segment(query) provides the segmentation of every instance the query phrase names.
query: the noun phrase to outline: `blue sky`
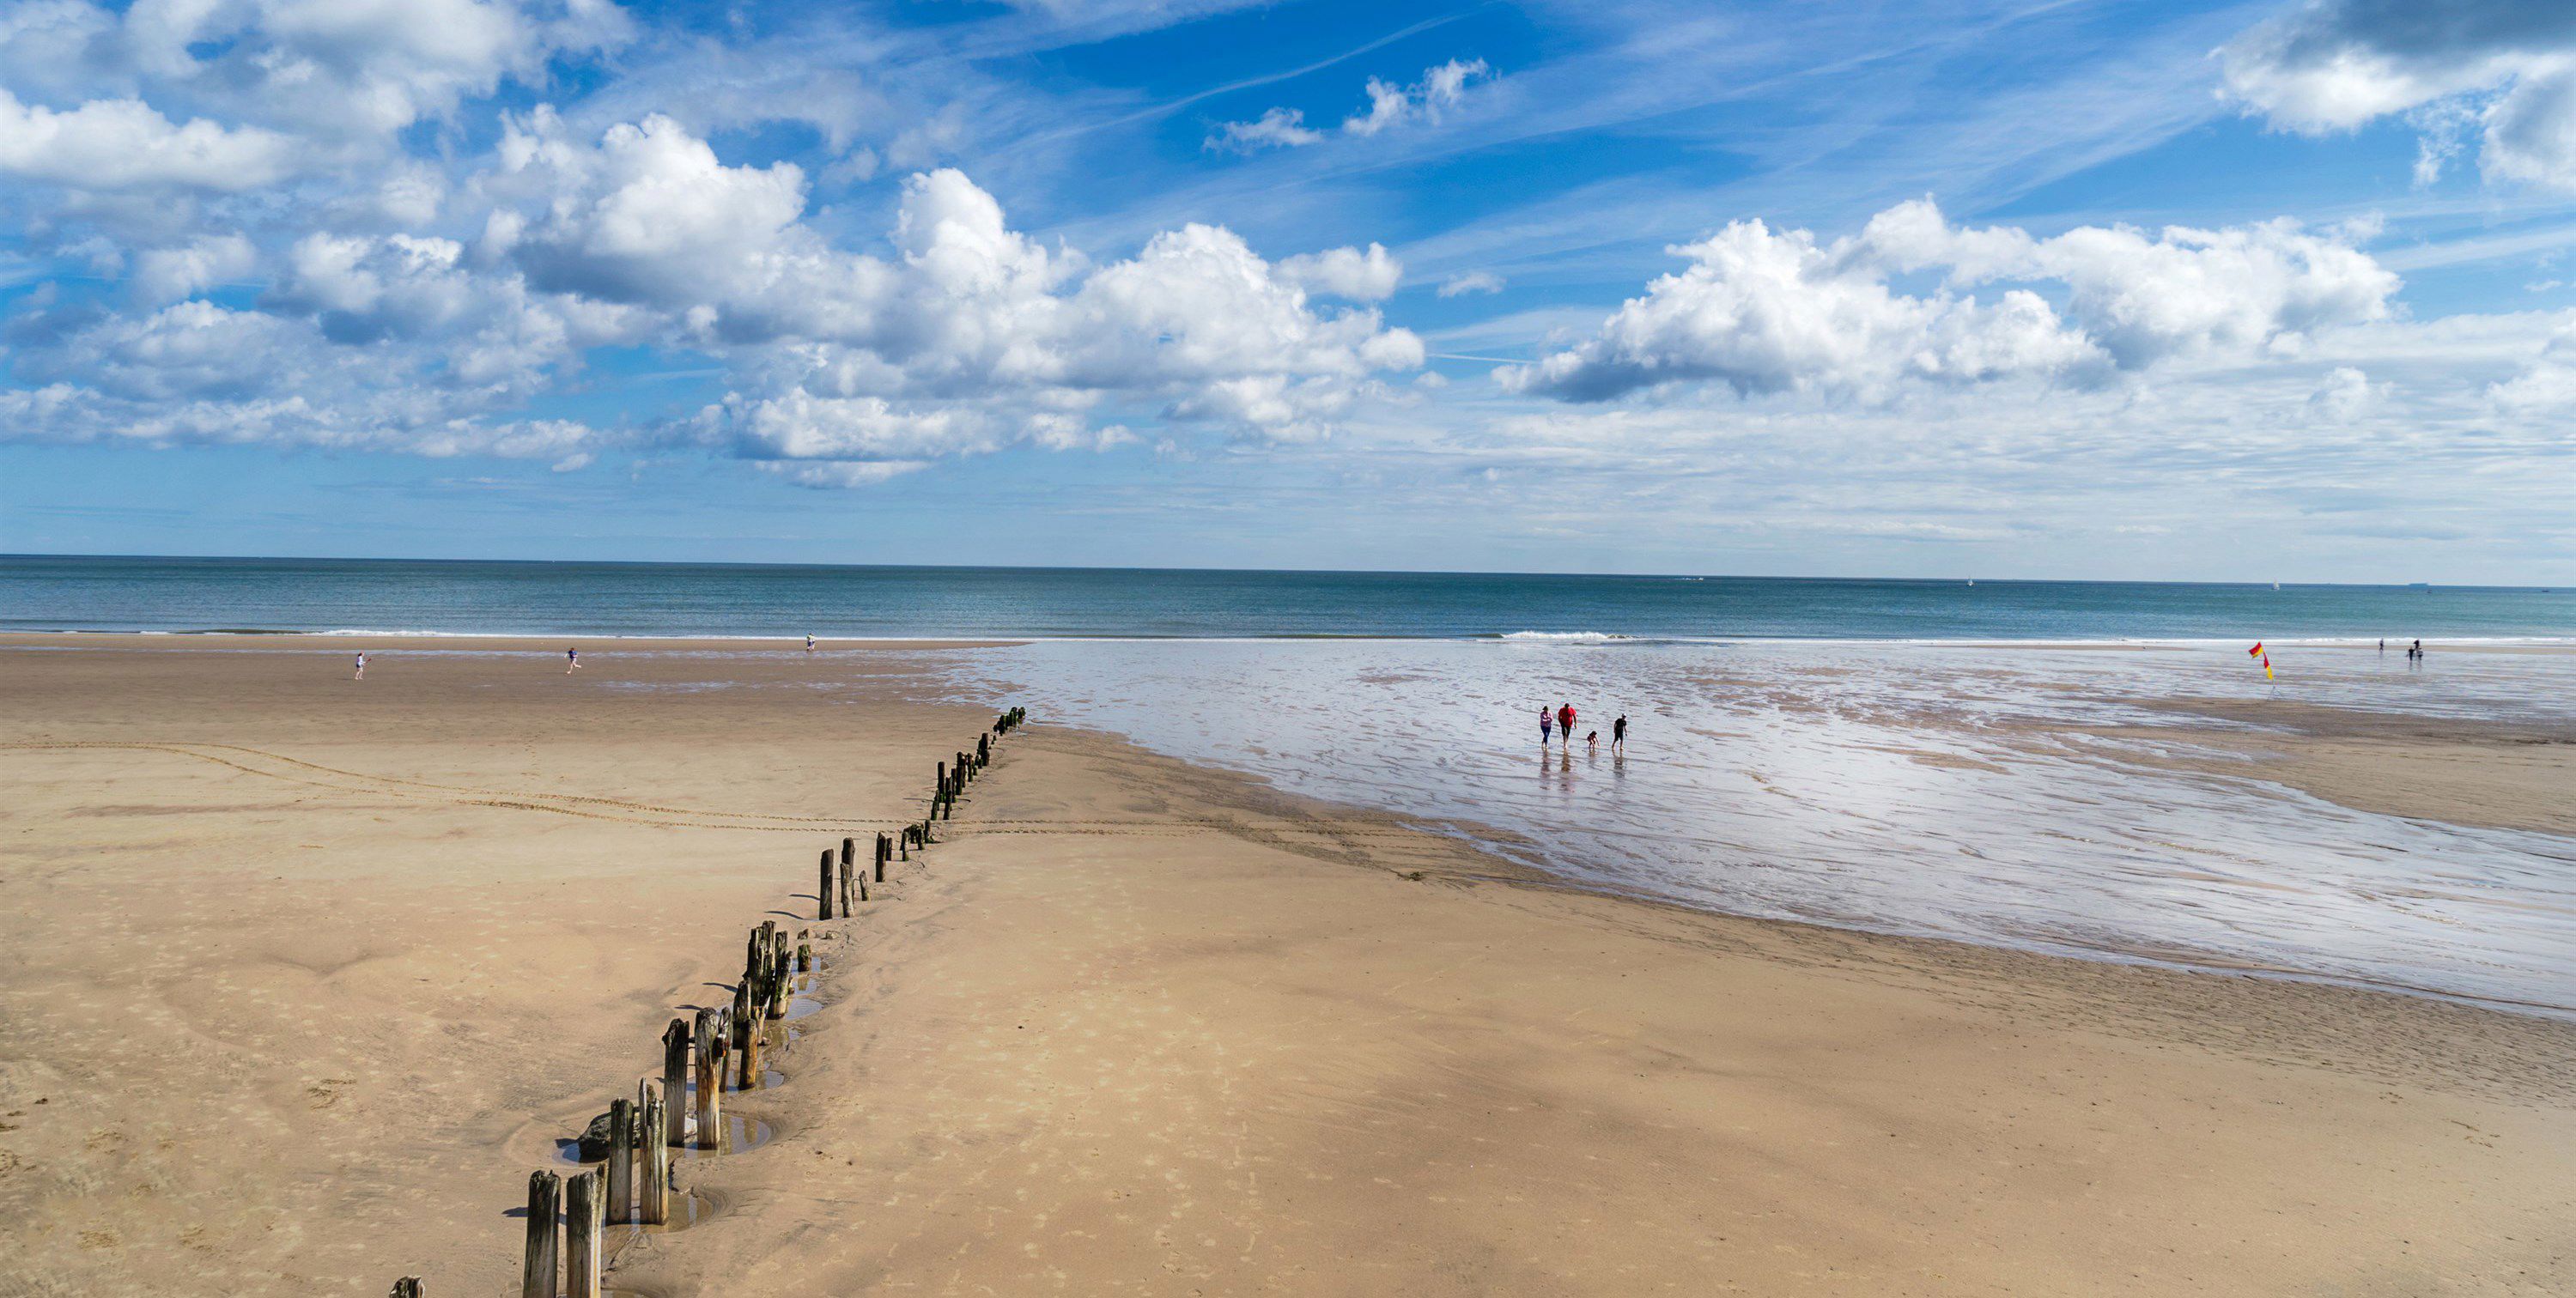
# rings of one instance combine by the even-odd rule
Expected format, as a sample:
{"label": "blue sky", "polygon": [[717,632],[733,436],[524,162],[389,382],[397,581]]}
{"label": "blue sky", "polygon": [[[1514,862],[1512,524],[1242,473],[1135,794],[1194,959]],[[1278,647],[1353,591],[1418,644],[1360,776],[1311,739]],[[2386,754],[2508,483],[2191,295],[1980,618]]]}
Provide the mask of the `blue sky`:
{"label": "blue sky", "polygon": [[1161,4],[613,5],[601,0],[243,0],[212,6],[25,0],[0,14],[0,550],[40,551],[2567,583],[2576,568],[2576,7],[2519,0],[2402,4]]}

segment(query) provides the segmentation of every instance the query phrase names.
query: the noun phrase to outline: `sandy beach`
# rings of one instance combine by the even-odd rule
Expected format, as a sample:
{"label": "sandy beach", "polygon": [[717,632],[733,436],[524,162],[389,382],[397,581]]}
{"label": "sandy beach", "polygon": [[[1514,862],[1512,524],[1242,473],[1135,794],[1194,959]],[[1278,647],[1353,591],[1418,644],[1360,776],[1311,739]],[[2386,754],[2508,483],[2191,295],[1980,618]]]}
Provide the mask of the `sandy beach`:
{"label": "sandy beach", "polygon": [[[1725,917],[1569,890],[1393,817],[1315,803],[1038,719],[1008,740],[940,843],[848,921],[812,920],[815,850],[917,817],[933,768],[1007,703],[940,704],[936,668],[972,647],[600,643],[566,676],[559,647],[520,641],[24,636],[0,648],[0,1295],[376,1293],[410,1273],[437,1296],[516,1293],[525,1176],[657,1062],[663,1022],[729,996],[744,931],[768,917],[814,933],[826,960],[775,1086],[728,1101],[767,1131],[757,1148],[683,1162],[681,1182],[713,1210],[684,1231],[611,1230],[614,1288],[641,1295],[919,1293],[2543,1294],[2576,1291],[2576,1022],[2343,987],[2090,961]],[[2317,796],[2439,815],[2457,790],[2480,822],[2565,834],[2566,745],[2436,723],[2376,728],[2310,717],[2260,754]],[[2441,775],[2396,793],[2392,763]]]}

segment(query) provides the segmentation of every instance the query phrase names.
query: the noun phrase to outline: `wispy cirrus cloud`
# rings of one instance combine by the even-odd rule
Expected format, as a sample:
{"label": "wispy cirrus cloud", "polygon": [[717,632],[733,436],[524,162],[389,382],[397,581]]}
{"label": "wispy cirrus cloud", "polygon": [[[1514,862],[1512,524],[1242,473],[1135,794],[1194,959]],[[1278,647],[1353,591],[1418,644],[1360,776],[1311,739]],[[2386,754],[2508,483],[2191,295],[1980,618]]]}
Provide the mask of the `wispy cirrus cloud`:
{"label": "wispy cirrus cloud", "polygon": [[[1409,123],[1437,123],[1444,112],[1461,104],[1471,83],[1493,78],[1494,72],[1483,59],[1453,60],[1426,69],[1419,81],[1402,85],[1371,76],[1364,85],[1367,106],[1344,119],[1338,129],[1347,136],[1369,137]],[[1255,120],[1220,123],[1204,142],[1205,149],[1248,153],[1267,148],[1294,148],[1319,143],[1331,137],[1325,132],[1307,127],[1303,110],[1274,107]]]}

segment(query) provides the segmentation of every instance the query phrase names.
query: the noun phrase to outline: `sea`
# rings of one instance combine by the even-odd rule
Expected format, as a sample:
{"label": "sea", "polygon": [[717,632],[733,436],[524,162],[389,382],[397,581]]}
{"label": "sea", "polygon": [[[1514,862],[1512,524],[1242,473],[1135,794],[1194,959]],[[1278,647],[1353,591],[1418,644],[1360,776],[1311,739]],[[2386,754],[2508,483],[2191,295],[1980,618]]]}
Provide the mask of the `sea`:
{"label": "sea", "polygon": [[[2242,703],[2312,705],[2387,716],[2497,723],[2531,735],[2576,740],[2576,588],[1792,579],[1788,578],[555,563],[0,556],[0,631],[319,632],[370,642],[416,634],[399,652],[494,653],[437,637],[522,636],[581,644],[594,673],[612,675],[618,637],[681,636],[740,641],[701,654],[706,679],[669,688],[725,688],[724,659],[823,636],[818,674],[854,639],[966,639],[1010,643],[925,656],[925,689],[1116,733],[1170,755],[1258,774],[1290,791],[1403,813],[1579,886],[1743,914],[2112,960],[2368,986],[2557,1016],[2576,1014],[2576,838],[2345,806],[2281,783],[2247,747],[2266,727],[2218,715]],[[1540,744],[1537,711],[1571,703],[1593,742]],[[1614,749],[1610,722],[1624,715],[1630,741]]]}
{"label": "sea", "polygon": [[1833,579],[1703,576],[1509,574],[29,556],[0,556],[0,630],[263,631],[604,636],[1494,639],[1498,638],[2020,640],[2447,637],[2476,639],[2576,637],[2576,588]]}

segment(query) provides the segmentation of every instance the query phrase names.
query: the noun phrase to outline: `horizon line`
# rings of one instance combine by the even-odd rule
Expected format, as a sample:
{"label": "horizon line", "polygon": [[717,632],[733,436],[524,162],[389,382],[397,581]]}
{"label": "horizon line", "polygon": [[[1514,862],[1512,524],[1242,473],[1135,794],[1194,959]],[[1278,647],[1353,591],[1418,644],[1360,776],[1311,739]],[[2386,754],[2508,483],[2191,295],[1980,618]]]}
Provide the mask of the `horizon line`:
{"label": "horizon line", "polygon": [[365,556],[31,552],[0,551],[0,563],[19,560],[120,560],[285,563],[402,563],[472,565],[767,568],[1096,573],[1191,573],[1278,576],[1475,577],[1626,580],[1633,579],[1687,579],[1732,581],[1942,584],[2175,586],[2364,589],[2439,589],[2556,593],[2563,587],[2576,587],[2576,581],[2546,585],[2427,581],[2300,581],[2056,577],[1981,577],[1972,575],[1921,577],[1667,571],[1553,572],[1506,569],[1255,568],[1214,566],[985,563],[819,562],[812,561],[498,558],[380,555]]}

